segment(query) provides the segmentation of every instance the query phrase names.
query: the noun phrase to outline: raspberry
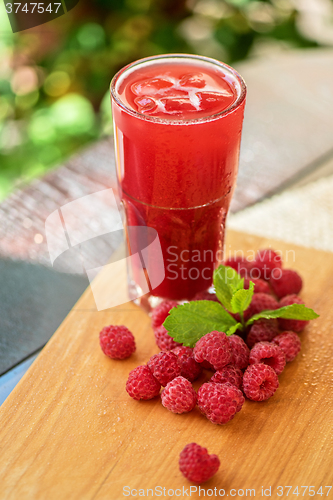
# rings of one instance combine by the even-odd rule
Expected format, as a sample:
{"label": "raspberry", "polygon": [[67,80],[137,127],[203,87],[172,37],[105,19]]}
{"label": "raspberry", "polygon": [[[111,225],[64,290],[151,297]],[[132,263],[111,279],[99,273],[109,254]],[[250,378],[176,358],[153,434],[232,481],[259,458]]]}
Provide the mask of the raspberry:
{"label": "raspberry", "polygon": [[271,294],[272,292],[270,287],[268,283],[265,281],[261,279],[244,278],[244,289],[249,289],[249,284],[251,280],[254,284],[254,293],[262,293]]}
{"label": "raspberry", "polygon": [[152,322],[152,328],[156,328],[162,325],[168,315],[170,310],[174,307],[178,305],[178,303],[174,301],[170,300],[162,301],[159,305],[154,308],[151,314]]}
{"label": "raspberry", "polygon": [[271,295],[264,293],[256,293],[258,294],[254,294],[251,303],[249,307],[251,312],[251,316],[258,313],[262,312],[264,310],[274,310],[280,307],[277,301]]}
{"label": "raspberry", "polygon": [[198,340],[195,346],[193,351],[195,360],[200,363],[206,360],[212,365],[215,370],[217,370],[230,363],[231,359],[231,351],[229,342],[228,338],[225,333],[216,331],[214,331],[205,335]]}
{"label": "raspberry", "polygon": [[129,375],[126,385],[126,391],[133,399],[138,400],[142,399],[147,400],[151,399],[158,395],[161,387],[161,385],[156,379],[153,375],[147,365],[142,365],[132,370]]}
{"label": "raspberry", "polygon": [[198,393],[198,400],[197,402],[200,409],[212,423],[219,424],[223,424],[233,419],[236,413],[240,411],[244,402],[244,398],[242,392],[234,386],[228,383],[220,384],[222,383],[207,382],[200,387]]}
{"label": "raspberry", "polygon": [[241,369],[243,369],[247,367],[249,363],[249,354],[250,352],[248,347],[245,343],[243,339],[237,335],[234,334],[229,337],[229,342],[231,349],[231,364],[232,364]]}
{"label": "raspberry", "polygon": [[111,325],[103,328],[99,335],[100,345],[104,354],[109,357],[113,359],[124,359],[130,356],[136,349],[134,335],[124,326]]}
{"label": "raspberry", "polygon": [[162,405],[170,411],[174,413],[184,413],[189,412],[195,407],[197,399],[197,395],[190,382],[185,378],[180,375],[169,382],[161,393]]}
{"label": "raspberry", "polygon": [[278,321],[277,319],[261,319],[256,321],[255,321],[251,327],[246,339],[247,345],[251,348],[257,343],[263,341],[271,341],[275,336],[279,334]]}
{"label": "raspberry", "polygon": [[227,266],[231,267],[242,277],[247,277],[249,274],[252,268],[253,264],[253,262],[248,260],[244,257],[240,256],[232,256],[234,257],[230,257],[226,260],[224,265]]}
{"label": "raspberry", "polygon": [[278,376],[274,370],[269,366],[261,363],[259,364],[250,365],[246,370],[243,377],[243,389],[247,398],[256,401],[263,401],[269,399],[275,392],[279,386]]}
{"label": "raspberry", "polygon": [[216,371],[210,380],[210,382],[219,383],[229,383],[239,389],[241,388],[243,375],[241,369],[231,364],[230,364],[217,371]]}
{"label": "raspberry", "polygon": [[255,364],[262,363],[267,365],[273,368],[277,375],[281,374],[285,366],[286,362],[286,358],[284,353],[282,349],[277,345],[273,343],[269,342],[258,342],[251,350],[249,360],[250,364]]}
{"label": "raspberry", "polygon": [[257,274],[255,276],[262,279],[267,280],[269,279],[273,270],[277,268],[280,269],[282,268],[282,261],[281,256],[271,249],[262,249],[257,252],[253,266],[253,272],[252,274],[254,278],[254,271],[255,270]]}
{"label": "raspberry", "polygon": [[183,345],[174,340],[168,333],[164,326],[160,324],[160,326],[154,329],[154,334],[156,343],[160,350],[167,351],[171,350],[178,346],[179,346]]}
{"label": "raspberry", "polygon": [[166,386],[171,380],[180,375],[181,369],[177,356],[172,352],[168,351],[162,351],[157,354],[152,356],[149,360],[147,364],[149,368],[154,376],[162,386]]}
{"label": "raspberry", "polygon": [[[301,332],[307,325],[310,321],[296,320],[279,318],[279,325],[282,330],[291,330],[297,333]],[[297,294],[291,294],[293,295],[288,295],[284,297],[280,300],[279,307],[287,306],[293,304],[304,304],[304,302]]]}
{"label": "raspberry", "polygon": [[183,475],[189,480],[198,483],[202,483],[210,479],[217,471],[220,465],[220,461],[216,454],[209,455],[207,449],[202,447],[195,443],[191,443],[186,445],[180,454],[179,461],[179,468]]}
{"label": "raspberry", "polygon": [[272,272],[270,277],[269,282],[274,292],[279,299],[287,295],[297,294],[301,291],[302,287],[302,279],[296,271],[289,269],[277,270],[277,269]]}
{"label": "raspberry", "polygon": [[301,342],[297,334],[292,331],[285,331],[278,335],[273,339],[273,343],[277,344],[284,352],[286,358],[286,362],[292,362],[300,351],[301,347]]}
{"label": "raspberry", "polygon": [[194,297],[192,300],[194,301],[205,300],[209,300],[219,302],[217,297],[215,293],[211,293],[208,291],[204,291],[202,292],[198,292]]}
{"label": "raspberry", "polygon": [[183,346],[179,346],[171,351],[178,357],[178,361],[180,365],[181,369],[181,376],[187,379],[192,382],[198,378],[202,372],[202,367],[195,360],[193,356],[193,349],[189,347]]}

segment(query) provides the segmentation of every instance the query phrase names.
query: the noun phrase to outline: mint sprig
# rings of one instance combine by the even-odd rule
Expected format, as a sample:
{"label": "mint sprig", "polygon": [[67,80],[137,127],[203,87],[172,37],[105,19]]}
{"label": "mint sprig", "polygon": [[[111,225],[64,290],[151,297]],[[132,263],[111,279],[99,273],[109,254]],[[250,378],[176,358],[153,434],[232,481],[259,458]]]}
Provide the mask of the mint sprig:
{"label": "mint sprig", "polygon": [[233,310],[234,308],[232,302],[234,295],[240,290],[244,290],[244,278],[241,278],[238,274],[233,268],[221,265],[214,271],[213,280],[216,294],[219,300],[225,307],[228,311],[233,312],[239,312]]}
{"label": "mint sprig", "polygon": [[267,319],[277,318],[290,319],[303,320],[305,321],[314,319],[320,316],[309,308],[302,304],[293,304],[274,310],[267,310],[257,314],[253,316],[247,321],[246,326],[252,325],[254,321],[264,318]]}
{"label": "mint sprig", "polygon": [[[231,335],[238,330],[243,331],[255,321],[264,318],[268,319],[275,318],[302,320],[311,320],[320,316],[316,313],[302,304],[294,304],[274,310],[267,310],[252,316],[245,324],[244,317],[244,312],[250,305],[254,291],[254,283],[250,281],[249,289],[244,289],[244,278],[241,278],[235,270],[229,267],[221,265],[214,273],[213,280],[216,293],[220,303],[208,300],[190,302],[179,305],[171,310],[163,325],[174,340],[192,348],[203,335],[215,330]],[[240,322],[236,321],[230,313],[234,314],[239,313]]]}
{"label": "mint sprig", "polygon": [[193,301],[173,308],[163,324],[172,338],[186,346],[193,347],[197,341],[205,334],[215,330],[225,332],[231,330],[232,333],[237,330],[237,322],[218,302],[204,300],[202,301]]}

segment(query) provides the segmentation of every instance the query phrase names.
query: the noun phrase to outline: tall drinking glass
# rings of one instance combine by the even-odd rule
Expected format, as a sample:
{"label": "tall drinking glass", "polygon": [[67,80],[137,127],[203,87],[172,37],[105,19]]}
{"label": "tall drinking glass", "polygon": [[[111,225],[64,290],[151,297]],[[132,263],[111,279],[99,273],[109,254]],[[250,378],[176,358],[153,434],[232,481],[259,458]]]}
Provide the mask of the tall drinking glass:
{"label": "tall drinking glass", "polygon": [[140,253],[139,233],[146,230],[145,237],[149,243],[152,238],[147,231],[157,231],[159,245],[147,245],[148,250],[132,266],[130,278],[133,297],[139,297],[142,290],[142,275],[147,279],[150,297],[179,300],[190,300],[210,287],[214,270],[223,260],[225,222],[236,181],[246,90],[245,82],[234,69],[216,60],[207,57],[181,54],[172,54],[146,58],[128,65],[117,73],[111,83],[111,89],[117,173],[121,198],[125,211],[129,250],[129,254]]}

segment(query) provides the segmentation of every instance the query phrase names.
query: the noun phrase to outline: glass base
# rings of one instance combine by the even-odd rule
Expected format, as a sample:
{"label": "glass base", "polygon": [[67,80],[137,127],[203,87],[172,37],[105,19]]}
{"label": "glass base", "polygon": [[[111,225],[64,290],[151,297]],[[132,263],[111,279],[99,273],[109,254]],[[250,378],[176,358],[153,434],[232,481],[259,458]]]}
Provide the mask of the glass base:
{"label": "glass base", "polygon": [[150,293],[144,294],[140,286],[136,284],[133,280],[129,280],[128,285],[128,292],[130,300],[143,309],[148,313],[154,308],[158,305],[164,300],[163,298],[151,295]]}

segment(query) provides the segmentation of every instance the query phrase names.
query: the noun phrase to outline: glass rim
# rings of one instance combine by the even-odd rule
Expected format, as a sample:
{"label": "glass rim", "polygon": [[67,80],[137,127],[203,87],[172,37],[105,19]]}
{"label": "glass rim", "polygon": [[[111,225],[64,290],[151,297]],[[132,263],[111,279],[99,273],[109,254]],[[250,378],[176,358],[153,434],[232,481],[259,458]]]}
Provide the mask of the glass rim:
{"label": "glass rim", "polygon": [[[228,114],[240,106],[245,99],[247,90],[245,81],[242,77],[235,69],[228,65],[213,58],[199,55],[178,53],[172,53],[148,57],[137,60],[127,65],[118,71],[111,80],[110,87],[111,96],[116,104],[129,114],[135,117],[146,121],[167,124],[178,124],[176,125],[198,123],[216,120],[223,116]],[[228,73],[233,75],[235,79],[240,84],[240,91],[235,100],[229,107],[217,113],[203,117],[186,119],[167,119],[144,114],[129,107],[123,102],[118,94],[116,87],[120,77],[127,71],[133,68],[139,67],[143,64],[162,59],[192,59],[198,61],[203,61],[217,66],[221,69],[227,70]]]}

